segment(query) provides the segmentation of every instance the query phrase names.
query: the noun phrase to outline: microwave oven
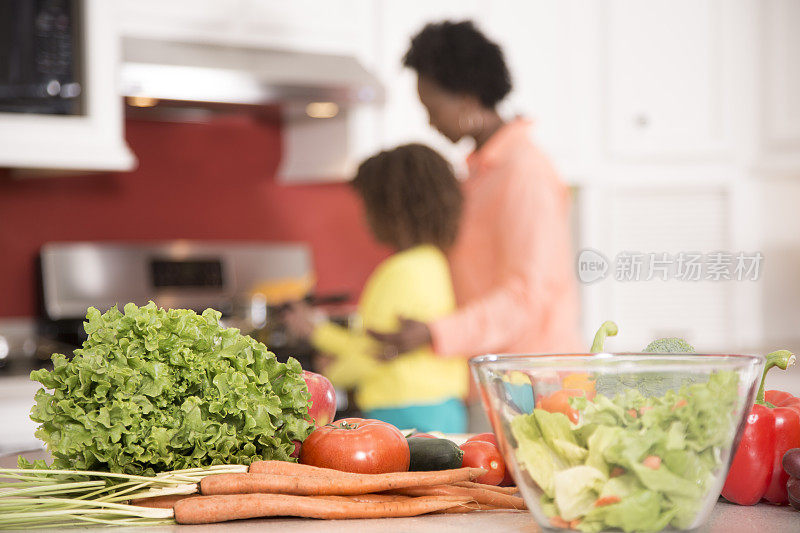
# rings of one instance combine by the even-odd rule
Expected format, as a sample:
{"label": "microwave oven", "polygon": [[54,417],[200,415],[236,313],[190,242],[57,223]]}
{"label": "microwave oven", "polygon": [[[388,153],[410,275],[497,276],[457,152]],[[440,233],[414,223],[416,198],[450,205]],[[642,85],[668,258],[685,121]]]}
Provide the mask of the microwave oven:
{"label": "microwave oven", "polygon": [[81,33],[83,20],[81,16],[82,0],[1,0],[0,5],[0,112],[70,115],[82,115]]}

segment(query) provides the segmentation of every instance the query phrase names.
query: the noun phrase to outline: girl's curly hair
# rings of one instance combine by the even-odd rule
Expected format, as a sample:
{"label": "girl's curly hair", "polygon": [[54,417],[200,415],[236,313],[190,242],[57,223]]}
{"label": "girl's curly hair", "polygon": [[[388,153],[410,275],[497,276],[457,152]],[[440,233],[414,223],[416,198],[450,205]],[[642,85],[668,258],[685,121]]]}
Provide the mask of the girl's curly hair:
{"label": "girl's curly hair", "polygon": [[396,249],[403,249],[420,244],[432,244],[446,251],[456,239],[463,200],[460,186],[449,163],[433,149],[420,144],[407,144],[376,154],[362,163],[351,183],[363,199],[370,227],[378,240]]}

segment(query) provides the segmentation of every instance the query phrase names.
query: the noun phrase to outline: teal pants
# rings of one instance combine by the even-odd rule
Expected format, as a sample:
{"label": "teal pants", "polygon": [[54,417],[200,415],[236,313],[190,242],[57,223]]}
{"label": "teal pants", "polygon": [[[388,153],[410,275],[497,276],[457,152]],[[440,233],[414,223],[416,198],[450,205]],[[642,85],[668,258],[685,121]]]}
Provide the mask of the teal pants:
{"label": "teal pants", "polygon": [[415,429],[421,432],[439,431],[445,433],[465,433],[467,429],[467,412],[464,404],[460,399],[453,398],[437,404],[415,405],[398,408],[385,408],[369,410],[364,413],[365,417],[387,422],[401,429]]}
{"label": "teal pants", "polygon": [[506,392],[522,413],[531,413],[534,408],[534,402],[532,386],[529,384],[512,384],[506,383],[504,385]]}

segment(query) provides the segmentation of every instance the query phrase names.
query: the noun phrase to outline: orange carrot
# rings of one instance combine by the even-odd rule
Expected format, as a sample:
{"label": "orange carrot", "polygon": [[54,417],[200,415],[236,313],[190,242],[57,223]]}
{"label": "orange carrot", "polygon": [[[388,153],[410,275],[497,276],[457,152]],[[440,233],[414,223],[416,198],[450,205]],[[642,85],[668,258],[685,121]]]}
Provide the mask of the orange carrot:
{"label": "orange carrot", "polygon": [[461,496],[466,498],[470,498],[477,503],[491,505],[504,508],[517,509],[526,509],[526,506],[522,498],[484,489],[469,488],[446,485],[438,485],[427,487],[413,487],[393,490],[392,493],[418,497],[421,496]]}
{"label": "orange carrot", "polygon": [[135,499],[130,501],[131,506],[132,505],[143,507],[154,508],[171,509],[177,501],[192,497],[196,497],[199,495],[173,494],[174,495],[169,495],[146,498]]}
{"label": "orange carrot", "polygon": [[673,411],[677,409],[685,406],[688,404],[686,400],[682,398],[677,401],[675,405],[672,406],[671,410]]}
{"label": "orange carrot", "polygon": [[661,463],[661,458],[654,455],[650,455],[645,458],[642,462],[643,466],[655,470],[659,470]]}
{"label": "orange carrot", "polygon": [[571,521],[570,520],[569,525],[570,529],[577,529],[582,520],[578,519],[575,519]]}
{"label": "orange carrot", "polygon": [[475,503],[466,503],[439,511],[435,511],[431,514],[460,514],[483,510],[508,510],[503,508],[495,506]]}
{"label": "orange carrot", "polygon": [[346,475],[334,477],[322,476],[289,476],[266,474],[218,474],[205,477],[200,481],[200,492],[205,495],[260,493],[275,493],[301,495],[350,495],[371,493],[403,488],[447,484],[475,479],[487,471],[480,468],[462,468],[449,470],[426,472],[405,472],[378,474],[360,474],[346,473]]}
{"label": "orange carrot", "polygon": [[263,461],[255,461],[249,466],[248,473],[258,473],[282,475],[295,476],[307,475],[326,476],[334,476],[347,473],[338,470],[318,467],[285,461],[267,460]]}
{"label": "orange carrot", "polygon": [[618,466],[615,466],[611,471],[609,476],[610,478],[617,477],[618,477],[625,474],[626,472],[627,471],[623,468]]}
{"label": "orange carrot", "polygon": [[315,498],[336,501],[374,502],[402,501],[410,499],[410,496],[390,494],[362,494],[364,495],[342,496],[335,495],[309,496]]}
{"label": "orange carrot", "polygon": [[565,414],[571,422],[576,423],[580,420],[578,411],[570,406],[569,401],[570,397],[584,396],[587,392],[581,389],[561,389],[547,396],[541,396],[537,397],[537,407],[549,412],[554,413],[559,412]]}
{"label": "orange carrot", "polygon": [[600,507],[617,503],[622,500],[619,496],[615,495],[608,495],[610,496],[599,497],[594,503],[594,507]]}
{"label": "orange carrot", "polygon": [[570,529],[570,523],[559,516],[554,516],[549,519],[550,525],[554,527],[559,528]]}
{"label": "orange carrot", "polygon": [[492,491],[510,495],[514,495],[519,493],[519,489],[515,486],[503,487],[473,482],[466,481],[462,482],[458,482],[453,484],[456,486],[468,488],[478,488]]}
{"label": "orange carrot", "polygon": [[431,497],[413,498],[402,501],[372,502],[353,502],[324,500],[317,498],[280,494],[255,494],[203,496],[181,500],[175,504],[175,519],[180,524],[194,524],[215,523],[231,520],[273,516],[290,516],[325,519],[378,518],[415,516],[449,508],[467,503],[468,499],[453,497]]}

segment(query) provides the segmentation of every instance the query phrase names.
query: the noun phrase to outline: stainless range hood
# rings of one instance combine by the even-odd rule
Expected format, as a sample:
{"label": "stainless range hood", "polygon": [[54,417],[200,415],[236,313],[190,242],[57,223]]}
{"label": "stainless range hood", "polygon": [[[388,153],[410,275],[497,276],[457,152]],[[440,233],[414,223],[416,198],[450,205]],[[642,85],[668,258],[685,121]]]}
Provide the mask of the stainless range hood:
{"label": "stainless range hood", "polygon": [[282,157],[277,176],[280,181],[293,183],[343,180],[350,176],[361,158],[375,149],[378,135],[374,118],[375,106],[361,105],[383,103],[384,91],[378,79],[353,56],[333,55],[276,49],[266,49],[232,45],[166,41],[127,37],[122,39],[123,59],[121,74],[122,93],[132,105],[156,106],[153,111],[144,110],[136,116],[145,118],[194,121],[200,115],[200,120],[232,105],[247,110],[267,105],[279,107],[282,117]]}
{"label": "stainless range hood", "polygon": [[191,102],[254,105],[290,103],[302,104],[324,101],[342,105],[379,102],[383,100],[383,89],[378,79],[365,69],[355,57],[199,43],[162,41],[127,37],[123,39],[122,92],[124,96]]}

